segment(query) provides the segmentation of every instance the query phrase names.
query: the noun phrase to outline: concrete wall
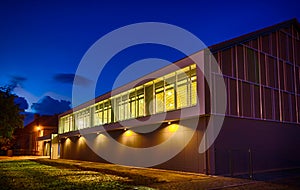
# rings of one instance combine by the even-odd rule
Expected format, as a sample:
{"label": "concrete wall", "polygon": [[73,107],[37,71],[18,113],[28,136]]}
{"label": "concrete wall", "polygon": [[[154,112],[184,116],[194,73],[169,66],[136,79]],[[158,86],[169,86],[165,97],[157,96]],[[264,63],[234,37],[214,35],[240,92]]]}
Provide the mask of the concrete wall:
{"label": "concrete wall", "polygon": [[249,170],[255,172],[297,167],[300,167],[300,154],[299,150],[300,144],[300,140],[299,136],[300,132],[300,125],[294,124],[282,123],[271,121],[261,121],[257,120],[227,117],[219,135],[215,142],[212,152],[215,158],[215,164],[216,174],[227,175],[235,175],[245,173],[249,173]]}
{"label": "concrete wall", "polygon": [[[300,126],[295,124],[291,124],[269,121],[265,121],[241,118],[226,117],[222,128],[214,144],[206,154],[198,154],[198,148],[202,138],[208,118],[206,117],[200,117],[198,127],[187,146],[174,157],[167,161],[154,167],[157,168],[202,173],[206,173],[222,175],[231,175],[246,174],[250,171],[256,172],[260,171],[275,170],[300,166],[300,154],[298,150],[300,146]],[[60,158],[91,161],[108,162],[96,154],[92,149],[83,139],[96,139],[98,134],[90,134],[83,137],[74,136],[61,140],[61,154]],[[130,136],[124,136],[124,130],[118,130],[110,132],[109,135],[119,142],[130,147],[145,148],[158,145],[168,139],[173,133],[165,130],[168,124],[164,123],[161,127],[154,132],[143,134],[134,134]],[[182,138],[173,140],[172,146],[168,147],[171,150],[186,140],[185,137],[191,131],[185,130],[180,132]],[[191,123],[195,122],[195,119],[185,120],[184,125],[188,126]]]}
{"label": "concrete wall", "polygon": [[[203,130],[206,122],[203,117],[199,122],[197,131],[193,134],[191,139],[188,143],[183,150],[180,151],[177,155],[166,162],[159,165],[155,166],[155,168],[169,169],[173,170],[186,171],[199,172],[203,173],[205,169],[204,154],[198,154],[198,147],[203,134]],[[152,147],[160,144],[165,141],[172,136],[174,132],[168,130],[167,127],[170,126],[166,123],[162,123],[160,128],[152,132],[144,134],[140,134],[134,133],[129,136],[123,135],[127,132],[123,130],[118,130],[109,132],[109,135],[119,142],[125,145],[130,147],[143,148]],[[98,156],[92,149],[96,147],[87,146],[86,140],[91,139],[96,141],[98,135],[94,133],[94,134],[85,135],[81,137],[75,136],[64,139],[61,139],[61,151],[60,158],[68,159],[85,160],[91,161],[108,162]],[[177,138],[172,139],[171,145],[162,151],[168,151],[172,149],[175,149],[183,143],[187,141],[188,135],[192,133],[192,130],[187,127],[184,130],[177,132],[180,133]],[[180,125],[187,126],[191,123],[197,122],[198,119],[189,119],[189,120],[182,121]],[[121,158],[122,154],[120,151],[119,155]],[[144,126],[147,127],[152,127],[150,126]]]}

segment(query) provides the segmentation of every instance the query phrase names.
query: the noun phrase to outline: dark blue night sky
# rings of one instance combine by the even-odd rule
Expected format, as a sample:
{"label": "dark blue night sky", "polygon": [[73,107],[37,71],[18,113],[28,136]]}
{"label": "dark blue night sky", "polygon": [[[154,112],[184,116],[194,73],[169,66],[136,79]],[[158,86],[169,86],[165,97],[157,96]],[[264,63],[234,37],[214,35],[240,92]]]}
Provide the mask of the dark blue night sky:
{"label": "dark blue night sky", "polygon": [[[82,57],[91,45],[101,37],[111,31],[123,26],[139,22],[164,22],[179,26],[189,31],[198,37],[208,46],[293,18],[300,20],[299,4],[296,0],[274,1],[192,1],[188,0],[182,1],[90,1],[12,1],[0,1],[0,87],[13,82],[16,87],[13,91],[19,96],[25,97],[31,107],[33,103],[41,102],[50,97],[56,100],[71,100],[72,84],[74,75]],[[150,45],[148,46],[137,46],[124,51],[114,57],[99,78],[97,85],[96,95],[100,95],[110,90],[114,80],[121,71],[133,62],[143,58],[156,57],[174,62],[183,56],[168,48]],[[93,82],[86,78],[82,78],[83,85]]]}

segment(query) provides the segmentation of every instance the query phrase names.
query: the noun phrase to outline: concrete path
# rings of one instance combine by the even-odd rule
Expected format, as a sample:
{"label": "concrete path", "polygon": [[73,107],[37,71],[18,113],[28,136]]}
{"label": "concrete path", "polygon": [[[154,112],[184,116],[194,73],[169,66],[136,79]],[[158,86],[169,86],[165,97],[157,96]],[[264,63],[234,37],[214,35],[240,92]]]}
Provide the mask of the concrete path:
{"label": "concrete path", "polygon": [[55,160],[47,159],[39,159],[36,161],[46,164],[61,164],[69,166],[73,166],[85,170],[90,170],[97,171],[105,173],[127,177],[134,180],[136,184],[143,185],[157,189],[182,189],[180,190],[189,189],[222,189],[226,187],[234,187],[243,185],[248,184],[257,183],[254,181],[243,179],[207,175],[187,172],[183,172],[167,170],[148,168],[133,167],[102,163],[73,160],[59,159]]}
{"label": "concrete path", "polygon": [[51,157],[47,156],[0,156],[0,161],[15,160],[22,160],[27,159],[25,160],[32,159],[47,159],[48,157],[48,159]]}
{"label": "concrete path", "polygon": [[208,189],[212,190],[213,189],[260,189],[264,190],[267,189],[271,190],[276,189],[299,189],[299,184],[291,183],[285,184],[279,184],[245,179],[216,176],[185,172],[148,168],[144,168],[124,166],[103,163],[74,160],[58,159],[54,160],[47,157],[31,156],[16,156],[10,157],[4,156],[0,156],[0,165],[2,161],[28,159],[44,164],[61,167],[72,167],[84,170],[98,171],[98,172],[126,177],[134,184],[150,187],[155,189],[178,190]]}

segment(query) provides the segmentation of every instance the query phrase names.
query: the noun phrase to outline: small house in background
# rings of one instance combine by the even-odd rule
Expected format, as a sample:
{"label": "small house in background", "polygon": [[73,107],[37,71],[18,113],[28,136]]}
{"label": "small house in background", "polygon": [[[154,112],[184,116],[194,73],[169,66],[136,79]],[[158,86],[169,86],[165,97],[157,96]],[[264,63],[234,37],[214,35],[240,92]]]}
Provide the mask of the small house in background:
{"label": "small house in background", "polygon": [[50,115],[45,115],[41,116],[35,113],[34,120],[23,128],[21,129],[17,129],[15,132],[16,141],[14,150],[14,155],[31,155],[46,156],[50,156],[51,154],[51,140],[53,135],[51,134],[56,134],[57,132],[58,120],[58,116],[56,115],[48,116]]}

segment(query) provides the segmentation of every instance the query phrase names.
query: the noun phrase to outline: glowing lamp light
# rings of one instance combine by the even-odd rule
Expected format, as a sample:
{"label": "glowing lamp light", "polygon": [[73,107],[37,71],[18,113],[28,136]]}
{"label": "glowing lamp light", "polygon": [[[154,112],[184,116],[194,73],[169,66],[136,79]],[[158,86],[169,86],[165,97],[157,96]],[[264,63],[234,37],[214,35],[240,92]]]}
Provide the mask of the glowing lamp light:
{"label": "glowing lamp light", "polygon": [[36,129],[38,131],[42,128],[39,126],[37,126]]}
{"label": "glowing lamp light", "polygon": [[126,130],[124,134],[126,136],[132,136],[133,135],[133,131],[130,130]]}
{"label": "glowing lamp light", "polygon": [[168,130],[171,132],[176,132],[178,130],[179,126],[178,124],[173,124],[168,126]]}

